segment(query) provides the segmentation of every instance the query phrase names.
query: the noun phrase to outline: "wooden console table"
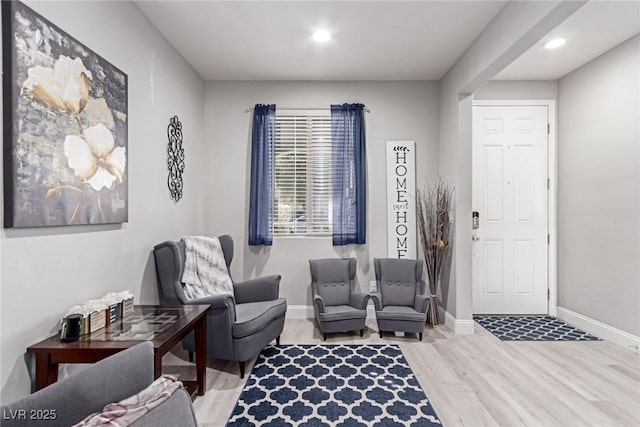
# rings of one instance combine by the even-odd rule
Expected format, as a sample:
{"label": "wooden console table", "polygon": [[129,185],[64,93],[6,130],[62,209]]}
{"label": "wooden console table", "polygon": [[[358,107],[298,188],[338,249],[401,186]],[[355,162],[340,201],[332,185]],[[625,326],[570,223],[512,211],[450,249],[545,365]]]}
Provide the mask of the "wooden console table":
{"label": "wooden console table", "polygon": [[152,341],[154,348],[154,374],[157,379],[162,372],[162,357],[193,330],[195,335],[197,381],[182,381],[188,392],[193,396],[196,391],[201,397],[206,392],[206,315],[209,305],[189,305],[181,307],[171,307],[148,305],[134,306],[134,313],[110,325],[91,334],[81,336],[80,340],[75,342],[63,342],[55,335],[27,348],[27,353],[34,353],[36,358],[36,372],[35,389],[39,390],[57,381],[58,375],[58,364],[63,363],[94,363],[143,341]]}

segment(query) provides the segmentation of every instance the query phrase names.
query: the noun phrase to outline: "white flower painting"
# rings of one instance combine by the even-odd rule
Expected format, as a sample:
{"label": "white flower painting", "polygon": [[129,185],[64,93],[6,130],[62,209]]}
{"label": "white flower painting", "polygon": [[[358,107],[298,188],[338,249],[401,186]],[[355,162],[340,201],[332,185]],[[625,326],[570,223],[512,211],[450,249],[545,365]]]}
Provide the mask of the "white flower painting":
{"label": "white flower painting", "polygon": [[90,82],[92,76],[79,58],[72,59],[66,56],[61,56],[55,61],[53,69],[40,66],[36,66],[28,69],[28,77],[22,85],[24,89],[32,92],[33,96],[51,107],[78,113],[84,108],[89,98]]}
{"label": "white flower painting", "polygon": [[10,49],[11,61],[3,62],[4,87],[11,89],[3,96],[11,98],[13,108],[4,110],[5,123],[11,123],[11,139],[4,144],[11,144],[11,156],[4,155],[4,169],[12,172],[4,184],[5,227],[33,227],[90,224],[120,223],[128,221],[128,122],[127,75],[53,24],[20,2],[2,2],[2,14],[10,17],[10,25],[3,25],[3,49]]}
{"label": "white flower painting", "polygon": [[122,184],[126,163],[126,152],[124,147],[116,147],[111,133],[102,123],[84,131],[83,137],[72,135],[66,137],[64,144],[64,152],[70,167],[75,171],[75,175],[87,183],[96,191],[112,188],[115,183]]}

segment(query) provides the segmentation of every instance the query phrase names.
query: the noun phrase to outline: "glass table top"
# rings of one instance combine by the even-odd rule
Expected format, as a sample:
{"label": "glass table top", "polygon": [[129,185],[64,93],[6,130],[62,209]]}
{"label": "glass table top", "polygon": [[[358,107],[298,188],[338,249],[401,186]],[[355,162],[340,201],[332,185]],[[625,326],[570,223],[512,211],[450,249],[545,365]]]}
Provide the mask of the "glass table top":
{"label": "glass table top", "polygon": [[90,334],[80,336],[80,341],[145,341],[152,340],[157,336],[169,328],[189,311],[182,308],[154,307],[135,307],[132,313],[113,323]]}

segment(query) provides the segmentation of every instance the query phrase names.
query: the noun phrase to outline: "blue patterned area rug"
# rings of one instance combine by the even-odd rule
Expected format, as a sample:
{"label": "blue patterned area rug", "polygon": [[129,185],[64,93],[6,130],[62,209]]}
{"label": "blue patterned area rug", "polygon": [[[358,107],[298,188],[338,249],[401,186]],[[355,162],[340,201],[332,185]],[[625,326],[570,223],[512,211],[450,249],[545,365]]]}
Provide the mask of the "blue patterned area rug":
{"label": "blue patterned area rug", "polygon": [[554,317],[548,316],[473,316],[474,320],[502,341],[599,341],[601,339],[574,327]]}
{"label": "blue patterned area rug", "polygon": [[438,417],[397,345],[283,345],[279,347],[268,347],[261,352],[226,426],[245,426],[364,427],[374,426],[395,427],[416,427],[442,425]]}

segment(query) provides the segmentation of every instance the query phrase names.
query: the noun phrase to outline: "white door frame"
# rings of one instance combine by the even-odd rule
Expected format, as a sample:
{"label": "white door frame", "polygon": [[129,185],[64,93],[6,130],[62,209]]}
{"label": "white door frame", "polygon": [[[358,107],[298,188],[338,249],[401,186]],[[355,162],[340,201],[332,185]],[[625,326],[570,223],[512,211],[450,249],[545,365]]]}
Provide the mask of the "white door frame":
{"label": "white door frame", "polygon": [[555,317],[557,313],[557,173],[556,114],[556,100],[552,99],[538,99],[534,100],[473,100],[473,106],[548,106],[548,122],[550,127],[548,137],[548,154],[547,154],[549,186],[548,197],[548,232],[550,240],[548,247],[548,287],[549,291],[548,306],[548,314]]}

